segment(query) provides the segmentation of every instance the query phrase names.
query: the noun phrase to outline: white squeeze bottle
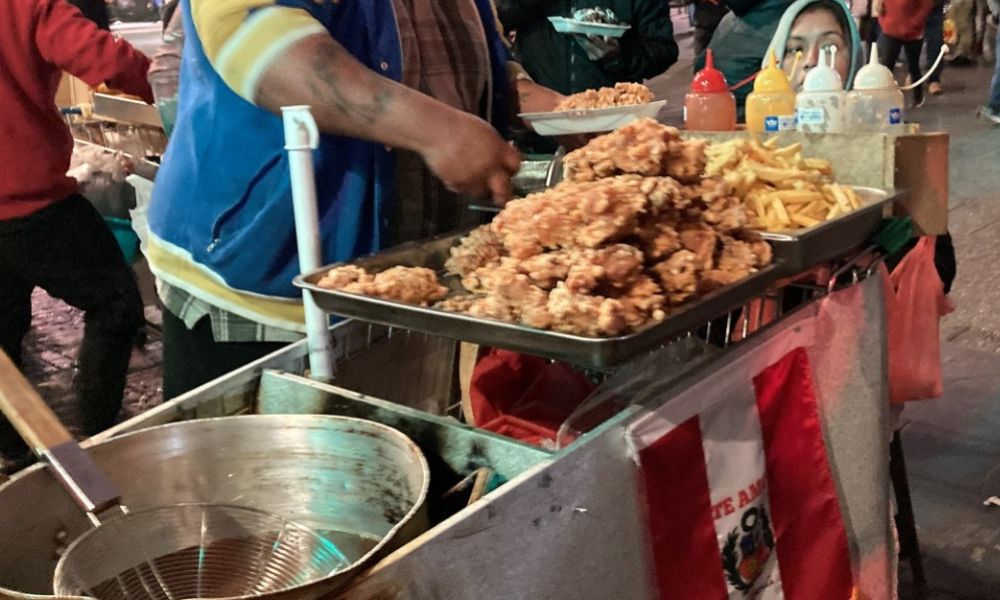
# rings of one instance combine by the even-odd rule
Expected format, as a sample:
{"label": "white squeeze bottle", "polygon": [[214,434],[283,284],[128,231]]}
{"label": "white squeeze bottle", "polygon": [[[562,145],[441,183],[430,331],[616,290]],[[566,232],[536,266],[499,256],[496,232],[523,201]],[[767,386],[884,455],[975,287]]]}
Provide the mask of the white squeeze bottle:
{"label": "white squeeze bottle", "polygon": [[845,131],[849,110],[849,96],[843,89],[842,79],[833,67],[835,50],[821,50],[819,64],[806,75],[803,85],[803,91],[798,94],[796,100],[796,126],[799,131],[805,133],[835,133]]}
{"label": "white squeeze bottle", "polygon": [[898,131],[903,128],[903,117],[904,95],[899,89],[891,71],[879,62],[877,48],[873,45],[870,62],[859,70],[855,78],[854,88],[850,93],[852,107],[849,128],[854,131],[887,132]]}

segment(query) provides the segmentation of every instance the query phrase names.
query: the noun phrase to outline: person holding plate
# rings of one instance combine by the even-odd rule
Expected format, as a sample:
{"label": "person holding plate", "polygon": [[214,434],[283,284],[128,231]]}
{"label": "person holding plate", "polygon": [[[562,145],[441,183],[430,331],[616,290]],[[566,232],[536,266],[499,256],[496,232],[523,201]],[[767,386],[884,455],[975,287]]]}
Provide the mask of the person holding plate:
{"label": "person holding plate", "polygon": [[[679,50],[674,38],[669,3],[662,0],[592,0],[585,3],[578,0],[562,0],[547,2],[536,0],[497,0],[496,5],[500,19],[506,31],[513,34],[515,54],[529,75],[540,85],[567,94],[614,85],[619,82],[641,82],[663,73],[677,61]],[[583,23],[615,24],[629,26],[619,37],[556,32],[549,17],[562,17]]]}

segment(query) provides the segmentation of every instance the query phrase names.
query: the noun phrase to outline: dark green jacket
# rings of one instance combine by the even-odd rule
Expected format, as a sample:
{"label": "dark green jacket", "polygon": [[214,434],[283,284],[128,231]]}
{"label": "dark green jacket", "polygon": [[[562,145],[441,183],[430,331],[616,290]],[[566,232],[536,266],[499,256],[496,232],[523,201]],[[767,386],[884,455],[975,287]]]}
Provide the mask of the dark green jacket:
{"label": "dark green jacket", "polygon": [[[678,47],[674,40],[668,0],[496,0],[501,23],[508,32],[516,31],[515,54],[530,75],[540,84],[566,94],[612,85],[617,82],[642,81],[663,73],[678,60]],[[547,18],[551,16],[571,17],[575,9],[592,7],[611,8],[619,19],[633,27],[620,39],[621,53],[615,59],[592,62],[571,35],[557,33]]]}
{"label": "dark green jacket", "polygon": [[[724,73],[729,84],[733,85],[758,71],[782,16],[793,0],[725,0],[724,4],[730,8],[732,12],[724,17],[715,32],[709,47],[713,52],[716,67]],[[733,92],[737,99],[741,115],[746,96],[752,91],[752,83]],[[698,56],[695,61],[695,72],[704,67],[704,56]]]}

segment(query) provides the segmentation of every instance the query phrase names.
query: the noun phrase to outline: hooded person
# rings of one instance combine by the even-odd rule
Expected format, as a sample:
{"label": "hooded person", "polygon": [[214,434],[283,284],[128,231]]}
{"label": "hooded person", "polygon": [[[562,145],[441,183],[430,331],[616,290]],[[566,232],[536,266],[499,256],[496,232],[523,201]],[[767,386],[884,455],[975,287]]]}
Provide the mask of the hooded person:
{"label": "hooded person", "polygon": [[[864,63],[862,42],[850,8],[843,0],[797,0],[784,11],[769,47],[768,56],[772,50],[785,71],[790,77],[791,84],[796,91],[801,91],[806,74],[819,63],[822,49],[836,48],[834,67],[840,75],[846,91],[851,89],[856,72]],[[792,73],[797,52],[803,52],[799,67]],[[767,65],[765,57],[762,67]]]}
{"label": "hooded person", "polygon": [[[727,80],[731,85],[743,82],[758,71],[762,60],[766,58],[768,45],[786,8],[793,3],[789,0],[720,0],[731,12],[724,16],[715,31],[708,48],[712,50],[716,68],[723,72]],[[740,118],[742,119],[746,97],[752,90],[752,85],[746,84],[734,90]],[[694,60],[694,71],[698,72],[705,67],[705,56],[703,52]]]}

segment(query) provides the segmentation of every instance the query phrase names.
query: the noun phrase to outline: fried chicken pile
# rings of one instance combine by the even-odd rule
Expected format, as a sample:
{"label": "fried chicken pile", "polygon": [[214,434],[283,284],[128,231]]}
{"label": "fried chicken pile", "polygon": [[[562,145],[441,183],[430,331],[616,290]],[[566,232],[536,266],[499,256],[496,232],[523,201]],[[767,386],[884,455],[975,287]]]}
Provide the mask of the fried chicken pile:
{"label": "fried chicken pile", "polygon": [[594,139],[585,146],[567,154],[564,160],[566,178],[572,181],[592,181],[620,174],[634,174],[648,177],[662,175],[671,177],[683,183],[698,183],[704,173],[707,160],[705,154],[706,142],[702,140],[683,140],[676,128],[664,126],[649,118],[635,121],[612,132]]}
{"label": "fried chicken pile", "polygon": [[651,103],[654,99],[654,94],[644,85],[637,83],[616,83],[614,87],[606,87],[595,90],[591,89],[568,96],[555,107],[554,111],[562,111],[584,109],[594,109]]}
{"label": "fried chicken pile", "polygon": [[447,295],[448,289],[440,284],[434,271],[426,268],[397,266],[373,275],[356,266],[347,265],[331,269],[317,284],[323,288],[370,296],[407,303],[425,306],[442,299]]}
{"label": "fried chicken pile", "polygon": [[445,300],[436,307],[542,328],[589,336],[615,336],[665,318],[671,309],[743,278],[772,262],[770,246],[747,228],[749,213],[721,179],[702,179],[699,172],[705,166],[704,143],[682,141],[674,130],[647,119],[595,139],[577,155],[577,165],[590,164],[587,176],[572,177],[555,187],[509,203],[490,225],[477,229],[452,249],[447,270],[461,277],[463,286],[473,294]]}
{"label": "fried chicken pile", "polygon": [[[736,282],[772,263],[771,247],[748,227],[748,212],[723,179],[701,177],[705,164],[704,143],[682,141],[675,130],[646,119],[599,138],[566,158],[572,175],[556,187],[510,202],[491,224],[476,229],[450,250],[445,271],[459,277],[468,294],[449,297],[433,305],[437,308],[539,328],[592,337],[618,336],[665,318],[669,312],[700,296]],[[445,292],[430,270],[398,267],[373,276],[355,267],[332,269],[319,285],[422,304],[444,298]]]}

